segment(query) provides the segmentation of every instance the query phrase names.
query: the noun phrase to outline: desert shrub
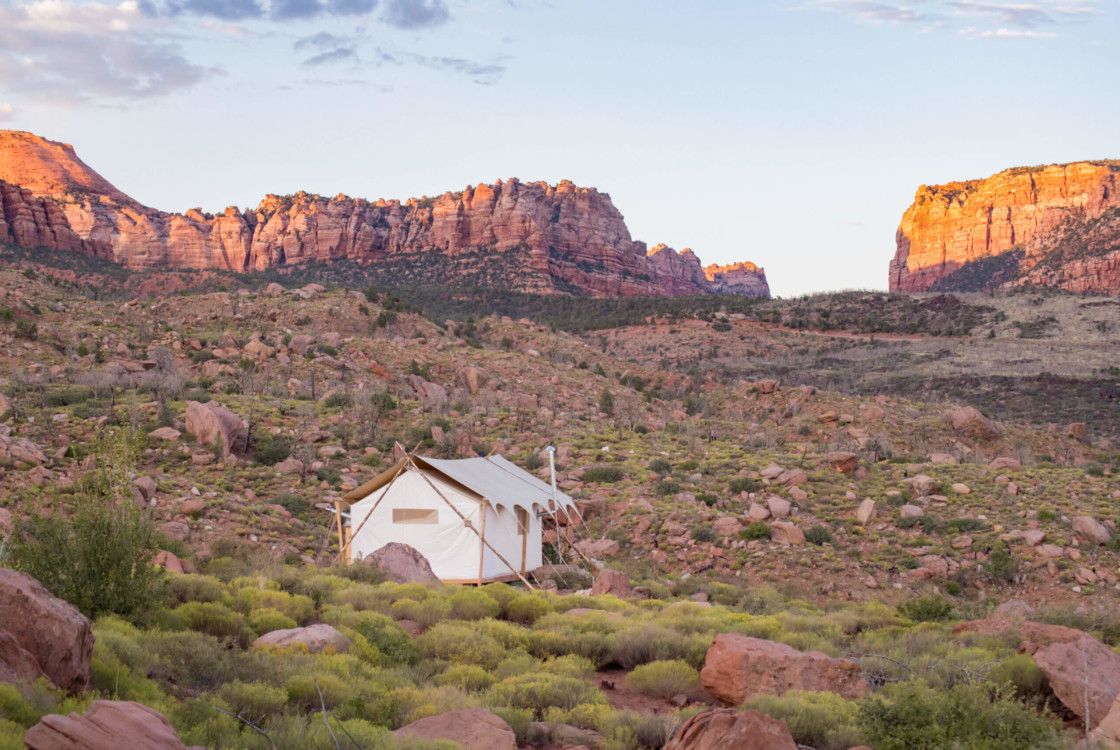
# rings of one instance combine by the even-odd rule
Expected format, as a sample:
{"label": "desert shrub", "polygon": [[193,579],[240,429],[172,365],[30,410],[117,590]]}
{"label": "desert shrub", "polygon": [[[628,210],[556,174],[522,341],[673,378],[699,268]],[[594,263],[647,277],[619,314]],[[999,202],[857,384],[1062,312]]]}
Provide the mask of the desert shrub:
{"label": "desert shrub", "polygon": [[225,587],[220,581],[213,577],[201,575],[184,575],[170,574],[169,579],[169,590],[172,600],[178,603],[195,602],[213,602],[222,600],[225,594]]}
{"label": "desert shrub", "polygon": [[739,477],[729,481],[729,491],[733,494],[738,494],[744,492],[754,492],[761,488],[761,484],[758,480],[748,477]]}
{"label": "desert shrub", "polygon": [[507,651],[525,648],[529,642],[529,631],[512,623],[488,619],[473,622],[470,626],[474,632],[494,639]]}
{"label": "desert shrub", "polygon": [[219,602],[188,602],[172,611],[183,618],[191,630],[209,635],[219,639],[235,640],[243,647],[247,645],[252,635],[247,619]]}
{"label": "desert shrub", "polygon": [[758,711],[785,722],[796,743],[824,750],[843,750],[863,743],[863,733],[859,727],[860,705],[846,700],[834,693],[824,692],[790,691],[780,696],[758,696],[744,704],[744,708]]}
{"label": "desert shrub", "polygon": [[291,454],[291,443],[285,439],[273,437],[262,440],[255,445],[254,454],[254,461],[259,465],[272,466],[288,458]]}
{"label": "desert shrub", "polygon": [[523,594],[509,585],[502,583],[492,583],[485,585],[478,589],[494,600],[497,601],[504,612],[511,602]]}
{"label": "desert shrub", "polygon": [[394,619],[401,620],[411,620],[426,629],[448,618],[451,610],[451,606],[448,601],[437,597],[431,597],[419,602],[411,599],[402,599],[393,603],[390,611]]}
{"label": "desert shrub", "polygon": [[41,713],[31,706],[26,699],[15,685],[0,682],[0,718],[6,719],[24,728],[28,728],[38,722],[41,717]]}
{"label": "desert shrub", "polygon": [[538,720],[542,719],[546,710],[551,707],[555,707],[568,710],[582,703],[606,703],[600,691],[583,679],[550,674],[541,672],[533,672],[508,678],[494,685],[491,691],[492,700],[498,705],[530,710]]}
{"label": "desert shrub", "polygon": [[496,682],[497,678],[490,672],[477,665],[465,665],[457,664],[451,666],[436,679],[437,685],[451,685],[470,692],[477,692],[487,689]]}
{"label": "desert shrub", "polygon": [[655,474],[662,475],[670,473],[672,469],[671,463],[665,459],[652,459],[648,465],[648,469]]}
{"label": "desert shrub", "polygon": [[288,700],[288,693],[283,689],[260,683],[248,683],[238,680],[218,688],[217,694],[228,706],[231,713],[257,718],[271,717],[282,712]]}
{"label": "desert shrub", "polygon": [[599,746],[604,750],[658,750],[664,746],[680,722],[676,716],[652,715],[645,715],[629,710],[613,715],[603,723],[604,742]]}
{"label": "desert shrub", "polygon": [[1002,541],[997,541],[992,546],[989,552],[989,560],[982,565],[988,577],[995,581],[1008,581],[1013,580],[1019,570],[1019,563],[1012,555],[1006,544]]}
{"label": "desert shrub", "polygon": [[582,482],[595,483],[612,483],[620,481],[623,477],[624,473],[622,469],[617,467],[592,467],[583,472],[580,478]]}
{"label": "desert shrub", "polygon": [[266,608],[275,610],[303,625],[307,623],[314,613],[315,608],[313,602],[309,597],[300,595],[293,595],[286,592],[268,589],[248,589],[242,588],[237,594],[238,603],[244,608],[249,610],[262,609]]}
{"label": "desert shrub", "polygon": [[613,661],[626,669],[632,669],[640,665],[654,661],[680,659],[698,668],[702,665],[711,639],[706,635],[684,636],[679,632],[656,623],[642,623],[616,632],[611,639]]}
{"label": "desert shrub", "polygon": [[504,607],[504,616],[511,621],[523,625],[530,626],[543,616],[551,612],[551,607],[548,601],[541,597],[533,595],[521,595]]}
{"label": "desert shrub", "polygon": [[304,712],[320,711],[324,705],[329,710],[336,708],[355,697],[356,693],[346,681],[336,675],[319,673],[315,675],[308,673],[300,673],[289,678],[284,686],[289,704]]}
{"label": "desert shrub", "polygon": [[698,542],[707,543],[714,542],[717,538],[716,534],[709,524],[701,524],[693,527],[691,531],[691,538]]}
{"label": "desert shrub", "polygon": [[153,633],[144,638],[144,648],[149,657],[145,665],[148,675],[167,685],[186,690],[208,691],[239,678],[247,680],[248,676],[238,675],[238,661],[230,658],[230,653],[221,641],[212,636],[192,631],[170,633]]}
{"label": "desert shrub", "polygon": [[249,621],[252,628],[259,636],[276,630],[296,628],[299,624],[293,619],[273,608],[263,608],[252,611],[249,616]]}
{"label": "desert shrub", "polygon": [[682,491],[682,486],[679,482],[669,479],[661,479],[655,487],[655,492],[659,495],[664,497],[676,495]]}
{"label": "desert shrub", "polygon": [[1046,695],[1048,684],[1047,678],[1029,654],[1014,654],[1005,658],[995,665],[987,677],[989,681],[997,685],[1009,684],[1014,688],[1017,695],[1024,700],[1031,700],[1042,702]]}
{"label": "desert shrub", "polygon": [[338,624],[342,624],[352,628],[360,634],[391,663],[408,664],[415,662],[417,658],[417,649],[412,639],[393,619],[381,614],[368,612],[352,613],[349,617],[339,618]]}
{"label": "desert shrub", "polygon": [[1017,750],[1028,747],[1039,750],[1061,747],[1057,723],[1028,709],[1005,693],[978,686],[959,685],[950,690],[935,690],[922,682],[910,681],[888,686],[860,704],[860,723],[866,731],[866,742],[877,750],[938,750],[949,747],[966,747],[978,750]]}
{"label": "desert shrub", "polygon": [[533,720],[533,713],[529,710],[511,707],[495,707],[492,712],[507,722],[514,733],[516,742],[520,747],[528,744],[531,724]]}
{"label": "desert shrub", "polygon": [[503,658],[505,651],[499,642],[488,636],[479,634],[466,623],[449,622],[436,625],[416,639],[417,652],[423,658],[434,658],[461,664],[473,664],[492,670]]}
{"label": "desert shrub", "polygon": [[949,619],[953,612],[953,605],[938,595],[932,595],[910,600],[898,606],[898,610],[901,615],[916,622],[937,622]]}
{"label": "desert shrub", "polygon": [[539,666],[540,671],[561,676],[574,677],[587,679],[593,675],[596,667],[589,659],[573,654],[569,654],[549,659]]}
{"label": "desert shrub", "polygon": [[820,545],[832,543],[833,539],[830,531],[827,527],[818,525],[810,528],[804,532],[806,541],[811,544]]}
{"label": "desert shrub", "polygon": [[150,517],[131,502],[132,490],[130,472],[135,465],[139,445],[123,430],[98,441],[90,456],[96,456],[96,469],[83,477],[73,508],[67,513],[56,507],[47,512],[21,514],[8,540],[6,564],[31,575],[53,594],[69,602],[91,618],[105,614],[119,614],[135,620],[152,611],[162,596],[165,584],[165,573],[154,561],[158,541],[156,528]]}
{"label": "desert shrub", "polygon": [[322,404],[328,409],[333,409],[353,406],[353,398],[351,394],[339,392],[329,394]]}
{"label": "desert shrub", "polygon": [[663,698],[671,698],[676,695],[691,693],[699,684],[699,672],[686,662],[678,660],[669,661],[655,661],[636,667],[626,678],[628,684],[644,695]]}
{"label": "desert shrub", "polygon": [[464,588],[451,596],[449,600],[451,617],[462,620],[476,620],[497,617],[501,610],[501,606],[493,599],[478,589],[472,588]]}
{"label": "desert shrub", "polygon": [[759,521],[754,521],[739,532],[739,537],[744,540],[750,541],[755,540],[768,540],[770,537],[770,530],[766,523]]}

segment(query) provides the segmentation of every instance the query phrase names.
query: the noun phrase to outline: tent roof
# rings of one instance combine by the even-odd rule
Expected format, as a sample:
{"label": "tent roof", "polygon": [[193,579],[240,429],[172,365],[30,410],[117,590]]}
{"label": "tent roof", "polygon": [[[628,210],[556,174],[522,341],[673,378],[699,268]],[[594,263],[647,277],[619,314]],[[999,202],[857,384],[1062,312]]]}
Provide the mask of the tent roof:
{"label": "tent roof", "polygon": [[[438,473],[497,505],[509,507],[521,507],[531,511],[534,504],[548,508],[553,498],[552,487],[498,454],[489,457],[454,460],[448,460],[414,457],[417,467]],[[344,495],[343,499],[352,503],[362,500],[391,482],[402,468],[403,460],[368,482]],[[557,489],[556,498],[558,509],[574,508],[574,501],[567,495]]]}

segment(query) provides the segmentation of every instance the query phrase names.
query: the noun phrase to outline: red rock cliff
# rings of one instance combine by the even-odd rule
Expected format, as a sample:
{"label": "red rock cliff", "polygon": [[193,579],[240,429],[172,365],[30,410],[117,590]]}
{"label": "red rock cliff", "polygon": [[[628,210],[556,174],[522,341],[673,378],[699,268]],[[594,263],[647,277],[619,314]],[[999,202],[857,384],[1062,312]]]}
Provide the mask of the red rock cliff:
{"label": "red rock cliff", "polygon": [[890,291],[916,292],[925,290],[970,262],[1020,249],[1029,254],[1065,224],[1096,220],[1109,210],[1120,206],[1120,166],[1115,162],[1081,162],[1062,165],[1007,170],[987,179],[920,187],[910,208],[906,211],[897,232],[897,250],[889,271]]}
{"label": "red rock cliff", "polygon": [[751,294],[768,293],[763,272],[747,263],[743,284],[720,286],[709,281],[694,254],[660,246],[647,254],[645,244],[634,240],[608,195],[564,181],[556,185],[509,180],[430,198],[373,202],[341,196],[329,198],[301,193],[289,197],[267,196],[253,212],[229,208],[215,217],[196,210],[171,215],[143,206],[116,189],[81,161],[70,146],[50,142],[30,134],[0,131],[0,241],[91,254],[135,269],[180,268],[252,271],[316,261],[352,260],[363,265],[385,265],[408,270],[428,269],[420,281],[438,276],[440,284],[481,266],[499,267],[505,274],[485,278],[521,291],[588,293],[609,296],[701,294],[719,291]]}

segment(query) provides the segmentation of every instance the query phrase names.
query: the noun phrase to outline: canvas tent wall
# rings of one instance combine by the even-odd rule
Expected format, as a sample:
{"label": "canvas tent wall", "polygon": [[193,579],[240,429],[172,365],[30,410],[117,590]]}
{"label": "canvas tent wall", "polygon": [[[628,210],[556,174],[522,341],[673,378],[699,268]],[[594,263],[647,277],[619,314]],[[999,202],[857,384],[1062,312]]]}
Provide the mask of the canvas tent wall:
{"label": "canvas tent wall", "polygon": [[388,543],[397,541],[414,547],[426,557],[438,578],[449,582],[506,581],[542,565],[542,513],[575,511],[571,498],[557,490],[555,505],[551,486],[497,455],[485,458],[442,460],[417,457],[405,460],[343,497],[351,503],[349,552],[351,560],[357,561]]}

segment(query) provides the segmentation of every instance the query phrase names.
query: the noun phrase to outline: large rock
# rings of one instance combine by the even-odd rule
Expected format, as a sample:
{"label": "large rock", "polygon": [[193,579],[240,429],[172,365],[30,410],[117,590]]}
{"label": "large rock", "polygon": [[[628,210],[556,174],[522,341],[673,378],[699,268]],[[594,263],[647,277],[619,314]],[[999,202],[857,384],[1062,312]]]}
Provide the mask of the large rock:
{"label": "large rock", "polygon": [[1072,529],[1076,537],[1084,543],[1095,544],[1105,544],[1109,542],[1111,538],[1111,534],[1105,526],[1089,516],[1076,516],[1072,522]]}
{"label": "large rock", "polygon": [[593,595],[611,594],[621,598],[628,597],[632,594],[628,576],[625,572],[608,569],[604,569],[596,576],[592,590]]}
{"label": "large rock", "polygon": [[798,750],[785,722],[755,711],[739,711],[728,708],[709,708],[692,717],[682,724],[665,746],[663,750]]}
{"label": "large rock", "polygon": [[800,546],[806,543],[804,532],[797,526],[788,522],[777,521],[770,524],[769,528],[771,540],[777,543],[788,546]]}
{"label": "large rock", "polygon": [[309,653],[320,653],[328,650],[337,653],[344,653],[348,651],[350,646],[350,641],[332,626],[320,623],[306,627],[276,630],[266,633],[255,640],[252,644],[256,648],[273,647],[284,649],[302,645],[306,647]]}
{"label": "large rock", "polygon": [[897,250],[888,270],[890,291],[918,292],[928,290],[931,285],[970,262],[1003,254],[1019,247],[1025,250],[1022,260],[1010,259],[1012,274],[996,278],[995,283],[1015,283],[1024,278],[1035,285],[1050,284],[1077,291],[1116,291],[1117,270],[1103,251],[1100,258],[1064,258],[1063,253],[1047,253],[1053,243],[1068,242],[1067,232],[1057,230],[1069,221],[1080,238],[1095,219],[1120,203],[1120,174],[1103,164],[1081,162],[1022,170],[1007,170],[986,179],[920,187],[910,208],[904,213],[897,232]]}
{"label": "large rock", "polygon": [[618,554],[620,548],[618,542],[606,538],[598,540],[593,540],[587,539],[576,542],[574,546],[575,550],[585,557],[593,559],[603,559]]}
{"label": "large rock", "polygon": [[203,403],[188,401],[186,407],[185,415],[186,421],[186,431],[194,436],[199,445],[206,447],[213,446],[220,443],[224,457],[229,457],[234,441],[246,434],[249,425],[237,415],[213,401]]}
{"label": "large rock", "polygon": [[27,731],[23,742],[29,750],[187,750],[171,724],[161,713],[139,703],[98,700],[91,703],[84,715],[72,713],[67,716],[52,714],[43,717],[41,721]]}
{"label": "large rock", "polygon": [[960,407],[952,410],[948,415],[953,428],[960,433],[970,437],[987,440],[998,438],[1001,434],[1001,429],[973,407]]}
{"label": "large rock", "polygon": [[831,452],[826,455],[825,459],[829,464],[833,470],[845,474],[849,474],[855,471],[858,467],[858,454],[847,452]]}
{"label": "large rock", "polygon": [[[5,632],[10,636],[0,654],[6,654],[7,671],[23,670],[29,662],[25,656],[17,652],[16,645],[34,660],[42,674],[58,687],[71,692],[88,690],[90,661],[94,640],[89,620],[70,604],[52,595],[28,574],[0,567],[0,632]],[[30,674],[31,680],[39,675]]]}
{"label": "large rock", "polygon": [[447,712],[415,721],[393,732],[395,737],[408,737],[430,740],[444,739],[456,742],[465,750],[517,750],[517,744],[514,732],[504,720],[484,708],[476,708]]}
{"label": "large rock", "polygon": [[1071,711],[1087,722],[1092,729],[1106,717],[1120,693],[1120,655],[1089,634],[1083,633],[1076,640],[1050,643],[1039,648],[1033,655],[1035,663],[1046,676],[1055,696]]}
{"label": "large rock", "polygon": [[802,652],[782,643],[735,634],[721,634],[716,636],[708,651],[701,678],[704,689],[714,697],[728,705],[738,705],[754,695],[781,695],[790,690],[830,691],[849,699],[861,697],[870,693],[870,686],[862,676],[859,666],[846,659],[830,657],[820,652]]}
{"label": "large rock", "polygon": [[877,505],[875,501],[869,498],[865,498],[861,503],[856,510],[855,515],[857,521],[862,525],[866,525],[875,517],[877,509]]}
{"label": "large rock", "polygon": [[438,582],[438,578],[434,573],[427,559],[416,549],[403,543],[391,542],[362,558],[364,563],[378,565],[388,580],[399,583],[414,582]]}
{"label": "large rock", "polygon": [[477,394],[482,386],[487,382],[487,375],[482,369],[475,366],[466,366],[459,369],[456,374],[458,383],[467,389],[472,394]]}
{"label": "large rock", "polygon": [[1008,457],[998,457],[989,463],[989,470],[996,472],[1013,471],[1018,471],[1022,469],[1022,465],[1020,461],[1014,458]]}
{"label": "large rock", "polygon": [[1105,717],[1088,736],[1090,743],[1096,743],[1110,750],[1120,747],[1120,697],[1118,697]]}

